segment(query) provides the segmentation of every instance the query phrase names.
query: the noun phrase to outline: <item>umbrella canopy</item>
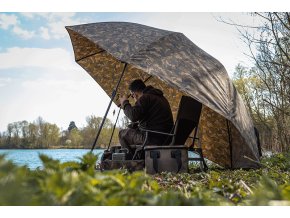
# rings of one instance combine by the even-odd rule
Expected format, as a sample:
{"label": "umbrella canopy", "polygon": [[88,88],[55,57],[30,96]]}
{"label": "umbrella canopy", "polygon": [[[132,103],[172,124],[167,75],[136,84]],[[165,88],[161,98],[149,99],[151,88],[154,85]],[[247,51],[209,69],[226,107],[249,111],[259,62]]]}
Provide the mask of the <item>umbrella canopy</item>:
{"label": "umbrella canopy", "polygon": [[[110,97],[122,72],[124,63],[128,63],[117,94],[126,94],[130,82],[135,79],[145,80],[151,77],[146,83],[162,90],[169,102],[174,115],[176,114],[181,96],[188,95],[202,103],[203,107],[199,127],[199,135],[205,157],[225,167],[234,168],[250,168],[258,166],[259,157],[256,139],[252,121],[240,96],[237,92],[226,71],[221,63],[191,42],[184,34],[155,28],[134,23],[120,22],[105,22],[70,26],[66,27],[72,42],[76,62],[85,69]],[[117,97],[113,100],[117,105]]]}

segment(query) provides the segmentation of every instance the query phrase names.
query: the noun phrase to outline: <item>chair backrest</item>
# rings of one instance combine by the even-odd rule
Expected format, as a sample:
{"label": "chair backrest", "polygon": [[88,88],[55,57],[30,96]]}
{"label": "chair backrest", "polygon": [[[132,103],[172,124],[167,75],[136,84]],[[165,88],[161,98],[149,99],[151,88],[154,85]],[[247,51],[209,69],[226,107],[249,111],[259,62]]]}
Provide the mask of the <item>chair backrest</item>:
{"label": "chair backrest", "polygon": [[183,145],[186,141],[190,134],[193,130],[195,128],[197,129],[201,112],[202,106],[202,104],[196,100],[188,96],[182,96],[181,101],[180,99],[179,107],[175,124],[174,133],[175,135],[172,140],[171,145]]}

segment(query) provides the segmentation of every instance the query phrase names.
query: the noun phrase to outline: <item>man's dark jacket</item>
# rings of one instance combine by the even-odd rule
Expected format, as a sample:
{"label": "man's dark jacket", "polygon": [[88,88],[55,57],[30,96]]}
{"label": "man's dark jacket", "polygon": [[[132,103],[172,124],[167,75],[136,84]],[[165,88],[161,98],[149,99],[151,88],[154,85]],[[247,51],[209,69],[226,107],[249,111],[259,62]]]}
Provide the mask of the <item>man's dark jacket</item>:
{"label": "man's dark jacket", "polygon": [[[132,106],[131,105],[128,100],[124,101],[122,107],[126,116],[133,122],[139,122],[139,128],[145,129],[159,131],[168,133],[172,131],[173,127],[173,118],[170,106],[167,100],[163,95],[163,93],[161,90],[153,88],[152,86],[147,86],[144,90],[142,95],[135,104],[136,105]],[[148,141],[151,144],[164,144],[164,141],[169,137],[164,135],[156,134],[149,134]]]}

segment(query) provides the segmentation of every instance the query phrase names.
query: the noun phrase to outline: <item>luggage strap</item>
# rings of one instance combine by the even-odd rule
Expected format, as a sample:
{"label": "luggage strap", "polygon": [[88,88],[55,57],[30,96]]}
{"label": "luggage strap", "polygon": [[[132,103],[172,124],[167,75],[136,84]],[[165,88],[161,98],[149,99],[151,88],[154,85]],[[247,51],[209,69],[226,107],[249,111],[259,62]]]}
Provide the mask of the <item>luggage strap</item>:
{"label": "luggage strap", "polygon": [[161,158],[160,157],[160,151],[150,151],[150,158],[154,159],[153,160],[153,167],[156,173],[158,172],[158,163],[157,159]]}
{"label": "luggage strap", "polygon": [[177,172],[176,172],[177,174],[180,170],[182,165],[181,155],[181,151],[179,150],[174,150],[172,151],[171,152],[171,158],[175,158],[178,166]]}
{"label": "luggage strap", "polygon": [[[179,150],[175,150],[171,151],[171,158],[174,158],[176,160],[177,166],[177,172],[176,172],[177,174],[180,170],[182,166],[181,153],[181,151]],[[150,158],[153,159],[153,167],[156,173],[158,173],[158,160],[156,160],[160,158],[160,151],[150,151]]]}

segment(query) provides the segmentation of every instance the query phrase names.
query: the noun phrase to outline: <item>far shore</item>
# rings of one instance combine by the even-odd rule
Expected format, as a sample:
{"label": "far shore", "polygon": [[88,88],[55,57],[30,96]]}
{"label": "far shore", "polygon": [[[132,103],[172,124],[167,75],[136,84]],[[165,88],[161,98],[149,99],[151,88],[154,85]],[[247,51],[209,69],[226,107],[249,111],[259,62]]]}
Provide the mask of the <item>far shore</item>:
{"label": "far shore", "polygon": [[[0,147],[0,150],[25,150],[40,149],[38,150],[43,149],[92,149],[89,147],[70,147],[64,146],[66,147],[51,147],[35,148],[18,148],[4,147]],[[106,149],[103,147],[97,147],[94,149]]]}

